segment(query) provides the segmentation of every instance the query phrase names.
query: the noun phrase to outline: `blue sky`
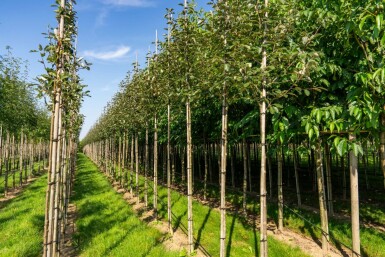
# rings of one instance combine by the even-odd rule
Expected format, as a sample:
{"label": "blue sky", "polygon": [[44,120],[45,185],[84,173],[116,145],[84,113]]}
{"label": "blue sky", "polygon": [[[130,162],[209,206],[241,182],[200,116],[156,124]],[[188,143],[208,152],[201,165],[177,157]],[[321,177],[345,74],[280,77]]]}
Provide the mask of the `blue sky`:
{"label": "blue sky", "polygon": [[[85,98],[81,112],[87,117],[81,133],[81,139],[98,118],[104,107],[118,89],[119,82],[124,79],[128,70],[131,70],[137,52],[139,61],[143,66],[149,46],[154,50],[155,30],[158,30],[160,35],[167,32],[163,29],[167,27],[165,18],[166,8],[173,8],[178,11],[183,0],[77,0],[78,24],[79,31],[78,42],[78,54],[93,63],[90,71],[81,72],[81,76],[91,93],[91,98]],[[0,0],[0,9],[2,14],[0,18],[0,54],[5,54],[5,46],[11,46],[13,55],[29,61],[29,75],[31,80],[44,72],[37,53],[29,53],[33,49],[37,49],[39,44],[45,45],[47,41],[42,33],[47,31],[48,26],[55,27],[57,23],[55,19],[54,8],[50,6],[56,1],[52,0]],[[206,7],[206,0],[197,0],[198,7]]]}

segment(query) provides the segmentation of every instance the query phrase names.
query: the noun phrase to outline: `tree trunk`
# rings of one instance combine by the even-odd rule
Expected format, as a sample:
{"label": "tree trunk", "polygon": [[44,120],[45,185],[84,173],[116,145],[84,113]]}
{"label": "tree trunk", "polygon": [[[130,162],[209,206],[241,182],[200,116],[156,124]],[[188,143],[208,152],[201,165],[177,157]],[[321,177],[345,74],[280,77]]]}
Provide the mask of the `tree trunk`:
{"label": "tree trunk", "polygon": [[227,153],[227,137],[228,117],[227,112],[228,114],[227,91],[226,83],[225,81],[223,86],[222,105],[222,120],[221,143],[221,185],[220,183],[221,189],[221,199],[220,203],[221,219],[220,242],[220,257],[226,257],[226,200],[225,196],[226,196],[225,192],[226,188],[226,175]]}
{"label": "tree trunk", "polygon": [[170,104],[168,104],[167,109],[167,160],[167,211],[168,225],[168,229],[170,234],[173,234],[172,223],[172,219],[171,200],[171,158],[170,154],[171,150],[170,139],[171,133],[170,135],[171,129],[170,131],[171,115]]}
{"label": "tree trunk", "polygon": [[[358,173],[358,165],[357,156],[355,156],[353,151],[349,151],[350,174],[350,179],[351,201],[351,212],[352,234],[352,242],[353,248],[352,257],[361,257],[360,248],[360,239],[359,216],[359,196]],[[356,137],[352,132],[349,136],[349,141],[355,141]]]}
{"label": "tree trunk", "polygon": [[188,99],[186,103],[186,110],[187,142],[187,185],[188,207],[188,239],[189,251],[190,255],[194,250],[193,239],[193,223],[192,200],[193,189],[192,184],[192,138],[191,131],[192,131],[191,124],[191,113],[190,100]]}
{"label": "tree trunk", "polygon": [[322,154],[321,143],[319,139],[318,139],[315,146],[316,146],[315,152],[316,156],[316,168],[317,180],[319,200],[320,209],[320,213],[322,233],[322,243],[323,255],[325,256],[328,254],[329,250],[329,238],[328,219],[326,203],[326,198],[324,182],[323,173]]}
{"label": "tree trunk", "polygon": [[208,151],[207,151],[208,146],[205,142],[204,144],[204,198],[205,202],[207,199],[207,186],[208,170]]}
{"label": "tree trunk", "polygon": [[[272,169],[271,158],[270,156],[266,156],[267,164],[268,168],[269,184],[269,189],[270,199],[273,195],[273,186]],[[268,149],[266,146],[266,150],[268,151]]]}
{"label": "tree trunk", "polygon": [[23,139],[24,139],[23,135],[23,131],[21,131],[20,139],[19,154],[19,185],[22,186],[23,178],[22,180],[23,170],[23,150],[24,146]]}
{"label": "tree trunk", "polygon": [[154,155],[154,167],[153,165],[154,173],[153,177],[154,187],[153,189],[154,193],[153,202],[154,214],[154,218],[157,219],[157,214],[158,208],[157,210],[158,200],[158,154],[158,141],[157,120],[157,116],[155,113],[154,122],[154,147],[153,151]]}
{"label": "tree trunk", "polygon": [[135,169],[136,176],[135,179],[135,192],[137,199],[137,203],[138,205],[140,201],[139,188],[139,159],[138,142],[138,138],[139,136],[137,132],[135,135],[135,164],[136,162]]}
{"label": "tree trunk", "polygon": [[147,175],[148,177],[149,163],[149,137],[148,124],[146,124],[145,145],[145,160],[144,179],[144,198],[145,206],[147,209],[148,205],[148,180]]}
{"label": "tree trunk", "polygon": [[[264,74],[262,84],[262,90],[260,108],[260,126],[261,154],[260,177],[260,257],[268,257],[267,227],[267,201],[266,178],[266,89],[267,79],[265,74]],[[264,39],[262,45],[262,58],[261,69],[263,73],[264,73],[266,68],[267,64],[267,55],[265,46],[266,42],[267,25],[268,13],[268,0],[264,0],[264,6],[266,10],[265,14],[265,18],[263,23],[264,29]]]}
{"label": "tree trunk", "polygon": [[184,184],[186,181],[186,175],[185,158],[185,148],[183,145],[181,148],[181,167],[182,183]]}
{"label": "tree trunk", "polygon": [[329,215],[333,216],[334,215],[333,202],[332,189],[331,170],[331,160],[329,146],[327,142],[328,141],[325,141],[325,145],[326,165],[326,169],[327,187],[327,195],[328,207]]}
{"label": "tree trunk", "polygon": [[247,161],[246,148],[247,148],[246,144],[246,140],[243,138],[242,142],[243,160],[243,182],[242,186],[243,192],[243,211],[246,215],[246,210],[247,204],[246,200],[247,196],[247,172],[248,174]]}
{"label": "tree trunk", "polygon": [[345,166],[346,167],[343,155],[341,158],[341,162],[343,174],[342,173],[343,177],[342,179],[343,187],[343,200],[346,200],[347,198],[347,191],[346,174],[346,170]]}
{"label": "tree trunk", "polygon": [[231,157],[229,158],[231,158],[230,163],[231,161],[231,185],[234,189],[235,187],[235,169],[234,160],[235,150],[233,146],[232,145],[230,152]]}
{"label": "tree trunk", "polygon": [[131,159],[130,157],[131,161],[130,174],[130,194],[133,195],[133,178],[134,162],[134,147],[135,143],[134,136],[134,132],[131,137]]}
{"label": "tree trunk", "polygon": [[283,230],[283,178],[282,180],[283,172],[283,154],[282,147],[281,143],[278,143],[278,150],[277,155],[278,161],[277,159],[278,165],[278,175],[277,179],[278,189],[278,229],[281,233]]}

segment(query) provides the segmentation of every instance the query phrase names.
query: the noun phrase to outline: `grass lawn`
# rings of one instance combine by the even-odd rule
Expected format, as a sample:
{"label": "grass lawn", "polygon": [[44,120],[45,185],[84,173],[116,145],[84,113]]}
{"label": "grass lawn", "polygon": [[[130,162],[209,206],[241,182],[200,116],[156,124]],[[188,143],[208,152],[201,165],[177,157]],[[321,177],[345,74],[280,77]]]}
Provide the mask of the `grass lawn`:
{"label": "grass lawn", "polygon": [[[290,209],[284,207],[284,226],[292,230],[305,235],[316,240],[321,238],[321,231],[318,229],[321,225],[319,214],[305,209],[300,209],[295,206],[290,206]],[[373,228],[366,228],[361,226],[360,230],[361,246],[361,252],[363,256],[378,257],[385,257],[385,234],[380,231]],[[329,216],[329,230],[331,234],[331,240],[338,250],[342,245],[352,248],[352,239],[350,220],[340,220]],[[375,208],[371,205],[360,203],[360,219],[370,221],[381,226],[385,226],[385,212],[379,207]],[[226,200],[236,205],[242,206],[241,198],[241,193],[228,190]],[[259,198],[255,197],[248,197],[248,209],[258,214],[260,210],[259,202]],[[268,203],[268,217],[273,218],[276,222],[278,219],[277,204],[272,203]],[[219,195],[217,187],[209,186],[209,196],[219,199]],[[345,208],[350,214],[350,202],[346,204]],[[202,184],[196,183],[197,188],[202,188]],[[336,209],[342,208],[339,205],[335,204]],[[319,202],[315,199],[316,204]],[[305,221],[302,217],[306,219]]]}
{"label": "grass lawn", "polygon": [[90,256],[94,257],[101,256],[112,256],[116,257],[123,256],[127,257],[152,256],[160,256],[164,257],[179,256],[179,252],[170,252],[161,244],[162,234],[141,221],[136,217],[131,207],[123,200],[122,196],[115,192],[108,181],[93,163],[86,157],[82,154],[78,154],[78,167],[74,189],[75,193],[73,197],[73,201],[77,207],[78,216],[76,221],[77,231],[74,237],[74,242],[80,256]]}
{"label": "grass lawn", "polygon": [[43,247],[43,234],[44,222],[45,200],[45,191],[47,183],[47,177],[45,175],[40,177],[31,184],[26,187],[22,193],[15,198],[4,203],[0,203],[0,229],[1,233],[0,240],[0,256],[8,257],[21,256],[19,257],[34,256],[41,256]]}
{"label": "grass lawn", "polygon": [[[245,257],[254,256],[259,256],[259,231],[248,225],[240,215],[227,215],[227,237],[226,248],[227,256]],[[194,239],[212,256],[219,256],[220,214],[218,210],[211,208],[196,201],[193,201]],[[172,202],[173,228],[178,227],[185,231],[187,227],[187,197],[175,191],[172,191]],[[301,251],[298,247],[294,248],[282,242],[278,241],[269,236],[269,256],[273,256],[280,257],[285,256],[289,257],[291,256],[296,257],[309,256]],[[167,217],[167,190],[164,186],[159,186],[158,212],[160,217],[166,219]],[[153,200],[153,185],[150,180],[149,195],[149,205]],[[142,176],[140,182],[140,187],[143,188],[144,179]],[[143,191],[141,194],[143,198]]]}

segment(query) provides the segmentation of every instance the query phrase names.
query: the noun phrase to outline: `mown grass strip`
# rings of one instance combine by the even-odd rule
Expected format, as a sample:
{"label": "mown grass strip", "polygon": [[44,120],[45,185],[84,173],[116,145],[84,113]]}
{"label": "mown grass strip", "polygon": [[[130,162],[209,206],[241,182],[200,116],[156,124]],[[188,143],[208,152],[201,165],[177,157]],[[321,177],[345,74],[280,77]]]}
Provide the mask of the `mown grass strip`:
{"label": "mown grass strip", "polygon": [[[319,214],[305,209],[299,209],[292,205],[290,208],[284,208],[284,226],[298,233],[303,234],[314,240],[319,240],[321,237],[321,224]],[[385,257],[385,234],[382,232],[373,228],[368,228],[361,226],[360,230],[361,246],[361,251],[364,256],[379,257]],[[345,246],[352,249],[352,237],[350,220],[343,220],[333,217],[329,217],[329,230],[331,234],[331,240],[337,249],[341,250]],[[379,225],[385,226],[385,211],[379,206],[376,208],[361,203],[360,210],[360,219],[367,220]],[[242,195],[238,192],[228,191],[226,199],[230,202],[237,206],[241,206]],[[247,208],[258,215],[260,210],[259,202],[259,198],[255,197],[248,197]],[[272,218],[276,221],[278,220],[277,203],[268,203],[268,217]],[[213,198],[219,199],[218,187],[209,186],[208,195]],[[197,189],[202,191],[202,184],[196,183]],[[344,207],[350,212],[350,206]],[[340,208],[337,204],[335,208]],[[317,204],[317,199],[313,199],[315,200]]]}
{"label": "mown grass strip", "polygon": [[154,256],[179,256],[179,253],[169,251],[161,244],[162,234],[141,221],[136,217],[131,207],[123,200],[122,196],[115,192],[108,181],[98,169],[88,158],[81,154],[78,155],[78,167],[74,189],[75,192],[73,200],[77,208],[77,219],[76,221],[77,231],[74,237],[74,243],[78,250],[79,255],[84,257],[89,256],[95,257],[100,256],[112,256],[116,257],[123,256],[127,257]]}
{"label": "mown grass strip", "polygon": [[20,195],[3,203],[0,203],[0,230],[1,234],[0,239],[0,256],[8,257],[13,256],[17,257],[34,256],[41,256],[43,247],[44,209],[45,211],[45,192],[47,181],[46,175],[44,175],[26,187]]}
{"label": "mown grass strip", "polygon": [[[227,227],[227,251],[227,256],[235,256],[239,257],[248,256],[259,256],[259,231],[253,227],[248,225],[243,219],[241,215],[235,214],[233,215],[227,215],[226,223]],[[201,245],[211,256],[219,256],[220,215],[219,211],[193,200],[194,237],[197,243]],[[178,227],[185,231],[187,227],[187,197],[172,189],[172,200],[173,226],[174,228]],[[295,257],[310,256],[301,251],[298,247],[294,248],[269,236],[269,256],[278,257],[286,256],[289,257]],[[167,211],[167,188],[159,185],[158,190],[159,199],[158,202],[158,213],[161,218],[166,219]],[[150,180],[149,195],[149,200],[150,206],[153,201],[153,185]],[[140,187],[143,188],[144,178],[140,176]],[[140,196],[143,198],[143,191]]]}

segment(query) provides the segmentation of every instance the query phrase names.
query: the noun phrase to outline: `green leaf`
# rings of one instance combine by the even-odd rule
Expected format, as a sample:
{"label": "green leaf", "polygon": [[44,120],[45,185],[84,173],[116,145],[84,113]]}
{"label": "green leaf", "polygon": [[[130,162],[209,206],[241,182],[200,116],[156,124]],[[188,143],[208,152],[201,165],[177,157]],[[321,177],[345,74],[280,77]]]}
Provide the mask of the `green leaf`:
{"label": "green leaf", "polygon": [[354,155],[357,156],[359,155],[357,154],[363,154],[363,150],[361,146],[355,143],[353,143],[352,146]]}
{"label": "green leaf", "polygon": [[308,132],[309,139],[312,139],[314,131],[313,128],[310,128]]}
{"label": "green leaf", "polygon": [[329,125],[330,131],[333,132],[335,127],[334,121],[333,123],[332,121]]}
{"label": "green leaf", "polygon": [[364,16],[360,22],[359,27],[359,28],[361,31],[365,23],[367,18],[371,16],[371,14],[367,14],[369,15]]}
{"label": "green leaf", "polygon": [[338,144],[337,149],[337,151],[340,156],[344,155],[347,151],[347,143],[346,139],[342,139]]}

